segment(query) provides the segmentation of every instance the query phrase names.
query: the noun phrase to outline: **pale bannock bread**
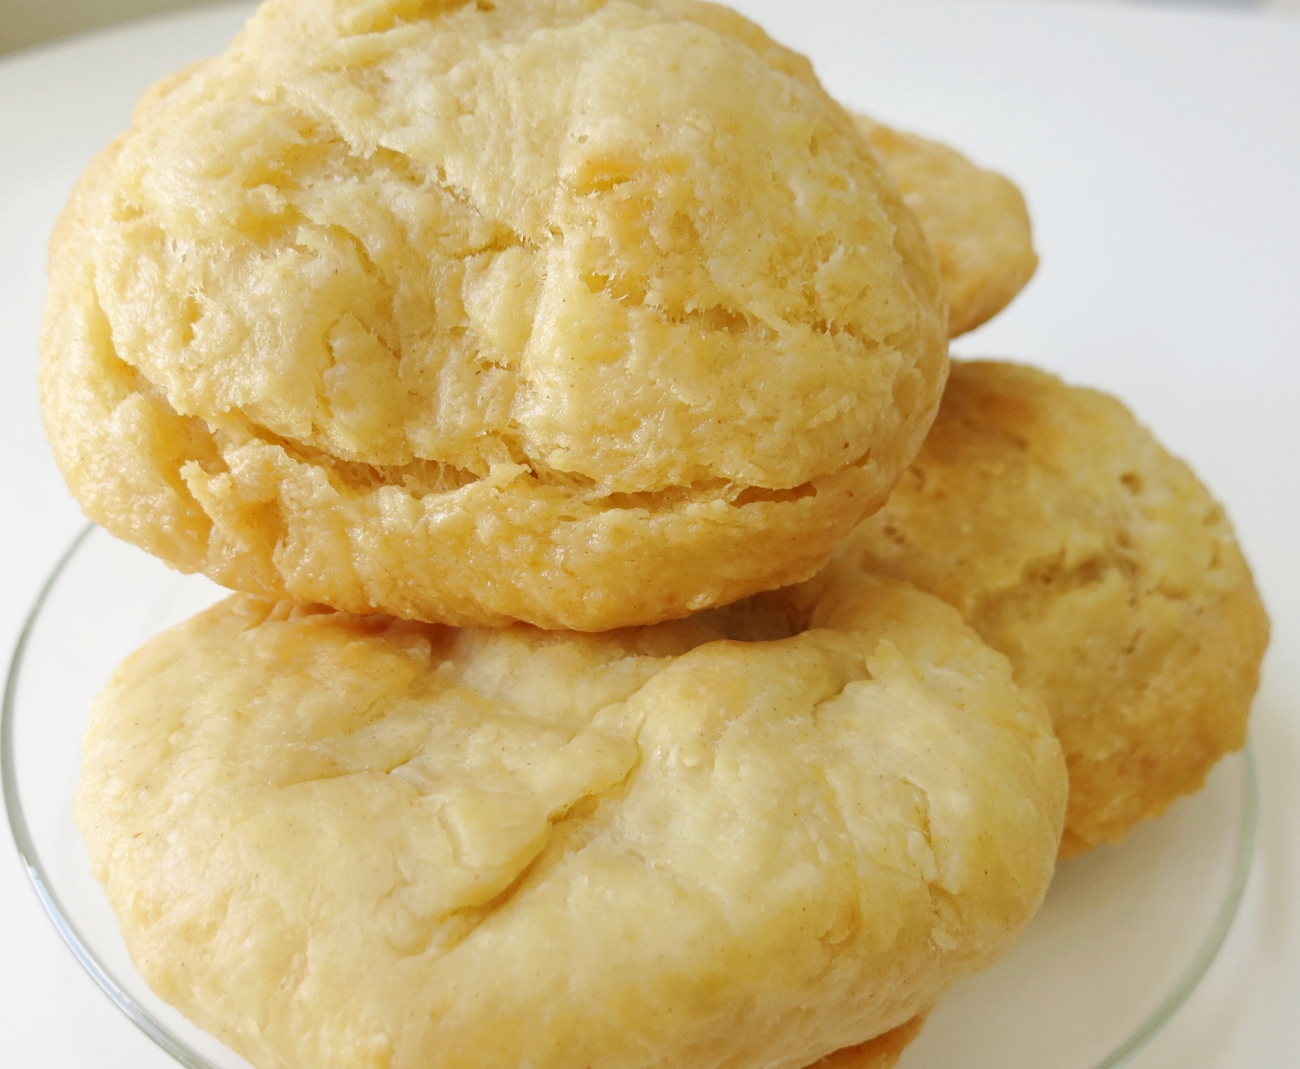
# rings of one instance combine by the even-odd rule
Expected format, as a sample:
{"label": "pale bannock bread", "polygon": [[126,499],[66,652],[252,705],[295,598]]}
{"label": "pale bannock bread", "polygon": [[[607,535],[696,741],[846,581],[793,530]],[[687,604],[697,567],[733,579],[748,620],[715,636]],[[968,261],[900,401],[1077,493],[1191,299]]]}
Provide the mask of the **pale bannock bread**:
{"label": "pale bannock bread", "polygon": [[846,561],[906,579],[952,603],[990,645],[1009,656],[1019,685],[1041,697],[1051,713],[1069,766],[1070,798],[1062,856],[1119,839],[1139,820],[1161,814],[1176,797],[1197,790],[1216,761],[1245,742],[1248,714],[1268,636],[1268,620],[1225,514],[1184,463],[1170,456],[1117,400],[1095,391],[1067,386],[1046,372],[1012,364],[955,362],[939,416],[923,450],[885,508],[859,528],[843,551]]}
{"label": "pale bannock bread", "polygon": [[910,133],[895,130],[863,115],[855,115],[855,122],[903,194],[903,199],[918,219],[937,260],[949,310],[949,337],[955,337],[979,326],[1003,309],[1029,281],[1037,266],[1028,211],[1018,187],[1003,175],[981,168],[947,145]]}
{"label": "pale bannock bread", "polygon": [[836,1069],[887,1067],[947,985],[998,956],[1037,908],[1053,872],[1066,799],[1065,768],[1045,710],[1013,684],[1007,660],[984,645],[949,606],[906,585],[842,569],[803,585],[677,622],[594,635],[516,627],[467,630],[234,597],[151,642],[123,664],[94,706],[86,739],[77,814],[97,877],[104,883],[135,961],[154,990],[261,1068],[570,1069],[799,1069],[829,1055]]}
{"label": "pale bannock bread", "polygon": [[914,218],[846,113],[819,88],[807,64],[729,11],[678,0],[498,0],[493,4],[271,0],[223,56],[168,80],[144,99],[132,127],[83,177],[53,236],[41,382],[47,431],[72,492],[95,521],[180,568],[244,591],[441,622],[598,630],[671,618],[813,575],[858,520],[880,504],[924,438],[946,376],[946,311],[933,256]]}

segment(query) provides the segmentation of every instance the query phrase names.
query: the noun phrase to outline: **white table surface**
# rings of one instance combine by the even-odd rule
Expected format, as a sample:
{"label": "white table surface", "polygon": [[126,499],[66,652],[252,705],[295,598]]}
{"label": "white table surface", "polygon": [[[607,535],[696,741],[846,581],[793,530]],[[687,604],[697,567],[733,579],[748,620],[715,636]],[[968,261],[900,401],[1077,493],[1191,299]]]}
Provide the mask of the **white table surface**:
{"label": "white table surface", "polygon": [[[894,122],[940,136],[1013,176],[1028,194],[1044,266],[1023,296],[991,325],[954,345],[957,353],[1026,359],[1122,396],[1174,451],[1191,461],[1233,516],[1271,613],[1275,630],[1252,726],[1262,785],[1262,822],[1257,858],[1241,914],[1218,961],[1173,1023],[1132,1064],[1140,1069],[1267,1069],[1300,1065],[1300,455],[1300,344],[1295,326],[1300,305],[1300,20],[1196,10],[961,0],[743,0],[734,4],[812,58],[831,92]],[[120,30],[0,61],[0,507],[0,646],[9,649],[43,577],[82,522],[44,445],[36,399],[36,342],[44,285],[44,239],[80,168],[125,124],[132,101],[152,80],[190,58],[212,53],[239,25],[238,9],[226,8]],[[44,916],[6,836],[0,833],[0,1065],[164,1069],[172,1063],[117,1012],[71,957]]]}

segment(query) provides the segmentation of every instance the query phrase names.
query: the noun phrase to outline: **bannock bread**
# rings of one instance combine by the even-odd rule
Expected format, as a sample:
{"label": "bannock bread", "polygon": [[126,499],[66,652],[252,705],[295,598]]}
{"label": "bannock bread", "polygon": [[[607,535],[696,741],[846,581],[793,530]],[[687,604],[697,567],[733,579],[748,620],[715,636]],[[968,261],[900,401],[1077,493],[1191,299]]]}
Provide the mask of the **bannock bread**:
{"label": "bannock bread", "polygon": [[1012,684],[1010,666],[937,598],[845,568],[802,585],[678,622],[596,635],[514,628],[462,629],[235,597],[154,640],[126,661],[94,705],[85,744],[77,818],[137,966],[161,996],[260,1067],[459,1069],[801,1068],[831,1054],[830,1066],[887,1066],[946,986],[998,956],[1038,907],[1054,868],[1066,793],[1064,763],[1044,709]]}
{"label": "bannock bread", "polygon": [[1019,685],[1041,697],[1051,713],[1069,766],[1070,798],[1062,855],[1120,839],[1139,820],[1158,815],[1178,796],[1195,791],[1219,757],[1242,746],[1269,624],[1226,515],[1184,463],[1170,456],[1117,400],[1092,390],[1069,387],[1048,373],[1015,364],[955,362],[939,417],[922,451],[885,508],[858,529],[841,554],[861,567],[903,578],[953,604],[989,644],[1010,657]]}
{"label": "bannock bread", "polygon": [[479,4],[270,0],[224,55],[165,81],[140,103],[133,126],[83,177],[53,236],[41,382],[47,433],[72,492],[95,521],[176,566],[246,592],[438,622],[598,630],[671,618],[811,576],[855,524],[883,501],[927,431],[946,375],[946,307],[933,256],[917,223],[847,114],[822,91],[805,62],[729,11],[681,0],[502,0]]}
{"label": "bannock bread", "polygon": [[949,311],[948,332],[953,338],[983,324],[1003,309],[1029,281],[1037,267],[1029,215],[1022,193],[1012,181],[998,173],[978,166],[949,146],[918,135],[893,129],[861,114],[854,120],[891,177],[896,181],[909,208],[914,212],[936,256]]}

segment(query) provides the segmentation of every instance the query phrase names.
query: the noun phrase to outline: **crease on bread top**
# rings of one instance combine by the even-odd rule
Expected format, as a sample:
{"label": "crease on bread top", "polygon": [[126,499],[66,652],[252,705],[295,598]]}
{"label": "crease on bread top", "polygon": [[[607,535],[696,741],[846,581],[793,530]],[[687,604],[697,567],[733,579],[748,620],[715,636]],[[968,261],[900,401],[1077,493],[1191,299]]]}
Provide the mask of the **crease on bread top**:
{"label": "crease on bread top", "polygon": [[223,55],[171,79],[143,100],[134,125],[83,178],[53,239],[42,380],[46,424],[63,472],[86,511],[116,534],[236,589],[438,621],[599,629],[678,616],[811,575],[853,524],[881,503],[928,428],[946,371],[944,295],[923,233],[846,113],[820,90],[808,64],[729,11],[677,0],[502,0],[488,5],[270,0]]}

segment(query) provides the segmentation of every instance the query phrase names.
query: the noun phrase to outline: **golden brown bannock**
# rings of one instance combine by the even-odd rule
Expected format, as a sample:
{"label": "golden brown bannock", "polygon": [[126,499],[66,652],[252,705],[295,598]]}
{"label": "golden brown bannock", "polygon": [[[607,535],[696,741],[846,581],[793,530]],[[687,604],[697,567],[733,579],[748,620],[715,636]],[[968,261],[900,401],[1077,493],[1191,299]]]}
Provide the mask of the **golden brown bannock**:
{"label": "golden brown bannock", "polygon": [[845,559],[912,582],[954,604],[986,641],[1011,659],[1019,685],[1041,696],[1051,713],[1070,768],[1070,798],[1062,857],[1121,838],[1136,822],[1162,813],[1175,798],[1198,789],[1215,761],[1245,742],[1247,717],[1268,635],[1267,619],[1227,518],[1185,464],[1170,456],[1117,400],[1092,390],[1069,387],[1045,372],[1008,363],[955,363],[939,416],[921,453],[885,508],[860,527],[843,551]]}
{"label": "golden brown bannock", "polygon": [[[1007,660],[984,645],[949,606],[908,586],[851,572],[677,622],[594,635],[516,627],[469,630],[269,603],[241,594],[154,640],[124,663],[94,706],[85,743],[77,818],[137,965],[158,993],[261,1067],[418,1069],[662,1069],[794,1069],[900,1026],[928,1008],[953,979],[986,964],[1008,945],[1039,904],[1054,867],[1066,796],[1065,768],[1045,710],[1014,686]],[[874,1045],[881,1060],[902,1045],[906,1031]]]}
{"label": "golden brown bannock", "polygon": [[982,324],[1003,309],[1029,281],[1037,267],[1028,212],[1019,188],[1002,175],[979,167],[947,145],[909,133],[897,131],[859,114],[854,120],[903,194],[904,201],[917,217],[937,259],[949,310],[949,337],[955,337]]}
{"label": "golden brown bannock", "polygon": [[808,66],[732,13],[680,0],[498,0],[494,4],[275,0],[262,7],[226,55],[171,78],[143,100],[133,127],[85,175],[53,236],[41,388],[48,435],[72,491],[92,519],[176,566],[241,590],[434,621],[598,629],[663,620],[812,575],[857,521],[879,505],[924,438],[946,376],[945,306],[933,258],[917,224],[849,118],[818,86]]}

